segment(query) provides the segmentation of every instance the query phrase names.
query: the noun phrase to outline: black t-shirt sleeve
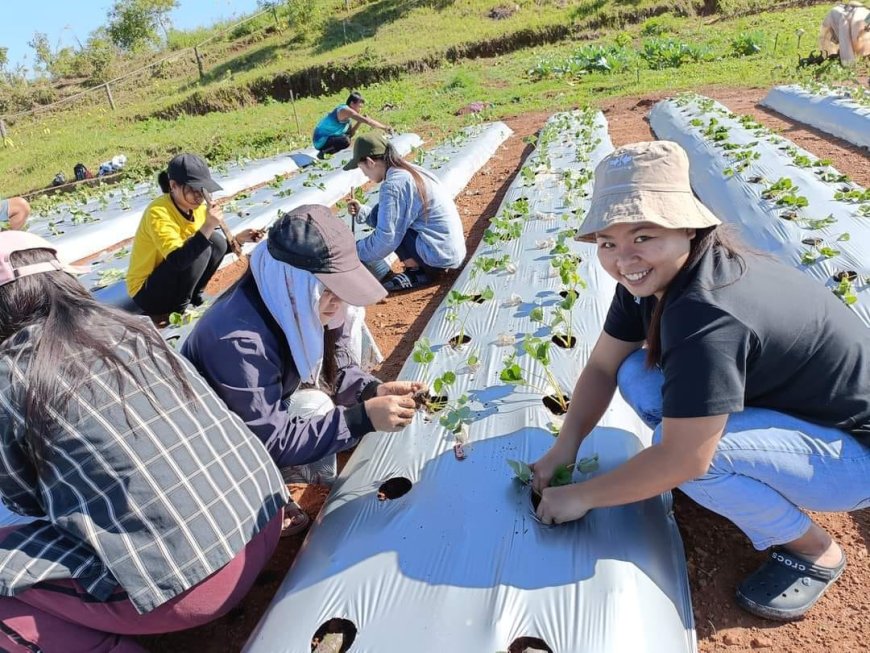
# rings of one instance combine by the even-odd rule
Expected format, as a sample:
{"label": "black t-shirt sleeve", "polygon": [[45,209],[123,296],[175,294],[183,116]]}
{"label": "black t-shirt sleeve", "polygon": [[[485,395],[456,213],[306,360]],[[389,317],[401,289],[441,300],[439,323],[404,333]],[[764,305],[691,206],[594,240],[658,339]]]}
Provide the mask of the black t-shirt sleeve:
{"label": "black t-shirt sleeve", "polygon": [[617,284],[615,293],[605,321],[603,329],[607,334],[616,339],[628,342],[639,342],[646,339],[646,332],[643,317],[642,307],[635,299],[621,284]]}
{"label": "black t-shirt sleeve", "polygon": [[661,324],[663,387],[663,416],[673,418],[701,417],[740,412],[744,407],[747,367],[753,351],[754,335],[748,327],[728,313],[707,304],[691,302],[681,302],[665,309]]}

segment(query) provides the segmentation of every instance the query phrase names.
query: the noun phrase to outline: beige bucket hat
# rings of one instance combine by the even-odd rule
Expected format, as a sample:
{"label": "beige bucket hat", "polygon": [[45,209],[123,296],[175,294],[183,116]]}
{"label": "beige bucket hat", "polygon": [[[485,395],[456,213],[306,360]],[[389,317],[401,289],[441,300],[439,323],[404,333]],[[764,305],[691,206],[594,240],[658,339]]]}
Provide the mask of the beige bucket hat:
{"label": "beige bucket hat", "polygon": [[690,185],[688,156],[681,146],[672,141],[654,141],[632,144],[619,148],[602,160],[596,168],[593,192],[590,209],[575,239],[586,242],[594,242],[596,233],[614,224],[649,222],[667,228],[703,228],[722,224],[693,194]]}

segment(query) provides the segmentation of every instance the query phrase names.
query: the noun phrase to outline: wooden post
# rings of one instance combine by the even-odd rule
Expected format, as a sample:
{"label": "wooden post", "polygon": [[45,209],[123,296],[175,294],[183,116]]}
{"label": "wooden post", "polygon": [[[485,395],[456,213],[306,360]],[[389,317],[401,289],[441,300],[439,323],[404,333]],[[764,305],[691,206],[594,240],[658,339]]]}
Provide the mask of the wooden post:
{"label": "wooden post", "polygon": [[116,106],[113,97],[109,83],[107,81],[104,86],[110,106],[113,111],[116,110]]}
{"label": "wooden post", "polygon": [[0,140],[5,140],[8,136],[8,135],[7,127],[5,123],[1,118],[0,120]]}
{"label": "wooden post", "polygon": [[204,72],[202,60],[198,48],[198,46],[194,46],[194,52],[198,70],[200,80],[204,79]]}
{"label": "wooden post", "polygon": [[301,135],[301,131],[298,116],[295,105],[295,95],[292,88],[290,88],[290,97],[293,111],[297,130],[297,135]]}

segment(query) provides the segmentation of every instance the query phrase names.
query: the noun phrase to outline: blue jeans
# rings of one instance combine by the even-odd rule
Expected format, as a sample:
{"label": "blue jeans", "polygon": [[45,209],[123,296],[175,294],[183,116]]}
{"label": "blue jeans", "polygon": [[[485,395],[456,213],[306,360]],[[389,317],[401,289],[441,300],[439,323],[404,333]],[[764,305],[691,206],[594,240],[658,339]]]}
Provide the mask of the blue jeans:
{"label": "blue jeans", "polygon": [[[747,407],[744,411],[730,415],[708,471],[702,476],[678,486],[682,491],[698,503],[730,520],[744,532],[758,551],[795,540],[808,532],[812,521],[801,509],[825,512],[845,512],[870,507],[870,445],[839,429],[817,425],[774,410]],[[617,374],[617,383],[622,396],[646,424],[654,429],[653,445],[661,440],[663,374],[657,369],[647,369],[644,364],[645,350],[638,350],[624,361]]]}

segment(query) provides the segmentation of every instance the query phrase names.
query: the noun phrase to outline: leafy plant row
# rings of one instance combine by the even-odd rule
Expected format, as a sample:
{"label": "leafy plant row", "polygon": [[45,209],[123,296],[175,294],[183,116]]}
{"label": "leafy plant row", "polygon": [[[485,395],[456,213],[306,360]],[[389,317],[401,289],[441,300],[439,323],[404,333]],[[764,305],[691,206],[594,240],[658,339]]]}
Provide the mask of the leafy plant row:
{"label": "leafy plant row", "polygon": [[[848,269],[840,244],[850,241],[851,235],[844,225],[870,220],[870,192],[853,183],[849,178],[832,167],[832,161],[816,158],[767,128],[750,116],[738,116],[713,100],[689,93],[670,101],[686,122],[686,129],[693,132],[717,151],[724,161],[721,171],[726,184],[734,180],[755,189],[759,199],[758,207],[766,213],[774,215],[791,225],[790,231],[805,248],[798,252],[799,264],[808,267],[830,260],[833,270],[829,282],[832,291],[848,305],[857,304],[860,293],[870,287],[870,278]],[[771,156],[781,164],[778,173],[770,177]],[[799,170],[794,179],[781,173],[790,169]]]}

